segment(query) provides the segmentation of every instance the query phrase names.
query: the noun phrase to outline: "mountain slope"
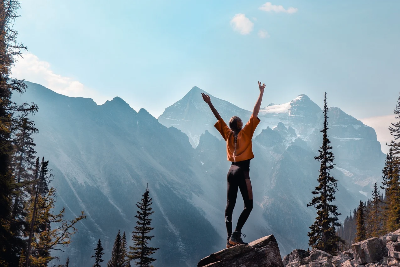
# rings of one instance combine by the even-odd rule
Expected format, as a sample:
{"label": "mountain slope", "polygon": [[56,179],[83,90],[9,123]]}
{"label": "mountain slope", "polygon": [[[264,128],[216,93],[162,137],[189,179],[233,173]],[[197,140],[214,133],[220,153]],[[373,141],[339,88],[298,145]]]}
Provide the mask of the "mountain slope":
{"label": "mountain slope", "polygon": [[[158,119],[160,123],[167,127],[171,127],[172,126],[182,131],[188,136],[191,144],[194,148],[198,145],[200,137],[206,130],[218,138],[220,138],[220,136],[213,126],[217,122],[214,116],[202,99],[201,93],[208,93],[197,87],[193,87],[183,98],[175,103],[171,106],[165,109],[163,113]],[[240,108],[226,101],[213,97],[211,94],[210,97],[213,103],[217,108],[220,115],[227,123],[231,117],[235,115],[240,117],[243,121],[247,121],[251,114],[250,112]]]}
{"label": "mountain slope", "polygon": [[89,266],[96,240],[102,238],[106,254],[104,258],[109,258],[115,236],[119,229],[127,232],[128,238],[136,223],[136,206],[148,183],[154,207],[153,225],[155,229],[153,233],[156,237],[152,245],[161,248],[156,254],[158,266],[192,266],[197,259],[211,252],[220,238],[210,223],[192,203],[192,194],[202,195],[204,188],[204,178],[207,174],[202,173],[200,162],[193,162],[193,150],[186,135],[173,128],[169,129],[163,126],[144,109],[135,113],[120,97],[99,106],[89,99],[64,97],[36,84],[28,83],[28,89],[22,100],[33,101],[39,105],[39,111],[34,120],[40,131],[35,137],[38,155],[50,161],[50,167],[55,178],[52,184],[57,189],[58,207],[65,206],[69,217],[84,210],[88,218],[80,225],[79,231],[67,253],[80,266]]}
{"label": "mountain slope", "polygon": [[[214,128],[215,119],[201,97],[202,90],[195,87],[182,99],[167,109],[157,120],[143,109],[136,113],[128,104],[118,97],[99,106],[90,99],[65,97],[36,84],[28,83],[28,91],[18,101],[37,102],[40,112],[33,118],[40,131],[35,137],[38,155],[48,159],[55,178],[51,185],[56,186],[58,195],[57,208],[65,206],[69,217],[84,210],[88,217],[80,226],[79,231],[65,254],[77,261],[70,266],[89,266],[97,240],[101,238],[107,253],[104,258],[108,261],[116,233],[120,230],[129,236],[135,225],[136,205],[148,184],[155,212],[153,219],[154,233],[153,246],[160,248],[155,255],[157,259],[155,266],[193,266],[199,259],[225,246],[225,236],[224,211],[226,203],[226,174],[230,164],[226,159],[225,143]],[[261,122],[254,137],[253,148],[255,157],[251,162],[251,178],[254,194],[254,208],[243,230],[251,240],[271,233],[276,236],[283,254],[287,254],[295,248],[307,248],[307,230],[315,217],[314,210],[305,206],[312,199],[311,192],[317,183],[318,165],[314,158],[321,143],[321,135],[319,131],[322,127],[321,109],[304,94],[283,105],[271,105],[260,112]],[[330,133],[337,165],[333,175],[340,181],[337,202],[340,211],[345,214],[370,192],[371,183],[379,179],[384,158],[373,130],[336,108],[330,108]],[[213,102],[223,118],[227,121],[234,114],[246,119],[251,113],[225,101],[213,98]],[[240,195],[232,218],[236,221],[243,207]]]}

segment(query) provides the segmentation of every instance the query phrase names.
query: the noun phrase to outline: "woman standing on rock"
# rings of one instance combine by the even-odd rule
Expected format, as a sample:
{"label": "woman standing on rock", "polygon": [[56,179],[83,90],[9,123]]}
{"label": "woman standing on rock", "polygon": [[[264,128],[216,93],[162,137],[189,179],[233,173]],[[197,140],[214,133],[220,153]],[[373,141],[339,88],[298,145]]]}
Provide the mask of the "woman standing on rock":
{"label": "woman standing on rock", "polygon": [[[265,85],[258,82],[260,94],[254,107],[253,112],[249,120],[244,127],[242,121],[239,117],[234,116],[229,120],[229,128],[212,104],[209,95],[202,93],[203,100],[207,103],[218,121],[214,126],[220,133],[226,142],[227,152],[227,158],[232,164],[227,175],[227,205],[225,211],[225,220],[228,237],[227,242],[227,248],[239,244],[246,244],[241,237],[241,232],[242,228],[250,214],[253,207],[253,199],[251,183],[249,174],[250,166],[250,161],[254,156],[252,149],[252,138],[255,130],[260,121],[258,116],[264,91]],[[232,215],[237,196],[238,188],[239,188],[243,198],[244,204],[244,209],[240,215],[234,232],[232,234]]]}

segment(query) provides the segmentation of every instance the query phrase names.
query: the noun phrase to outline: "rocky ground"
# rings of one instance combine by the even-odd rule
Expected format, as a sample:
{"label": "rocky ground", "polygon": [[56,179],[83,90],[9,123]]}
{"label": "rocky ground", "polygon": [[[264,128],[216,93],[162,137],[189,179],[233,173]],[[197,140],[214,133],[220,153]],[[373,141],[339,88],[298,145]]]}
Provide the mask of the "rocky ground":
{"label": "rocky ground", "polygon": [[261,238],[246,245],[240,245],[214,253],[204,258],[198,263],[198,267],[258,267],[262,266],[271,267],[359,267],[363,266],[368,267],[373,267],[384,266],[382,267],[400,266],[400,229],[378,238],[375,237],[353,244],[350,250],[342,252],[335,256],[320,250],[315,249],[311,251],[296,249],[282,259],[280,253],[278,245],[274,236],[272,235]]}
{"label": "rocky ground", "polygon": [[252,242],[247,245],[238,245],[212,254],[204,258],[198,263],[197,267],[257,267],[261,266],[280,267],[284,267],[278,245],[274,236],[270,235],[259,239]]}
{"label": "rocky ground", "polygon": [[399,230],[377,238],[375,237],[353,244],[350,250],[342,252],[336,256],[333,256],[323,251],[317,250],[308,251],[300,250],[295,250],[288,255],[283,260],[284,267],[354,267],[363,266],[367,267],[388,266],[400,266],[400,228]]}

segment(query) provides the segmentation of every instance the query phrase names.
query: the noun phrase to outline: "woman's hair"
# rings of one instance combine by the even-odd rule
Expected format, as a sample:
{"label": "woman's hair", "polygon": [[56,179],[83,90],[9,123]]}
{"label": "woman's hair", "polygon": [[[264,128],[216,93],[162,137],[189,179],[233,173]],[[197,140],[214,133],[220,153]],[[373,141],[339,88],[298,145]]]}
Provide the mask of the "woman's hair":
{"label": "woman's hair", "polygon": [[239,117],[235,116],[234,116],[230,119],[229,124],[229,126],[232,131],[236,131],[240,130],[237,126],[237,122],[241,120]]}

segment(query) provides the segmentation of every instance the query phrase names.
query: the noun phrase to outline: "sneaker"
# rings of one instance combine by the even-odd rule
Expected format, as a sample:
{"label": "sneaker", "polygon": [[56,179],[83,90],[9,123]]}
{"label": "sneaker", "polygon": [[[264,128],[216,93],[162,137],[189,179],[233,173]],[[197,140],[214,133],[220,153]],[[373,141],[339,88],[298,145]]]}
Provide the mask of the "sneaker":
{"label": "sneaker", "polygon": [[232,235],[229,240],[229,243],[234,246],[235,245],[237,245],[242,244],[246,245],[249,243],[245,243],[242,239],[241,236],[242,234],[245,238],[246,237],[245,235],[239,232],[236,232],[236,231],[232,233]]}
{"label": "sneaker", "polygon": [[233,245],[229,243],[229,237],[226,244],[226,248],[229,248],[233,246]]}

